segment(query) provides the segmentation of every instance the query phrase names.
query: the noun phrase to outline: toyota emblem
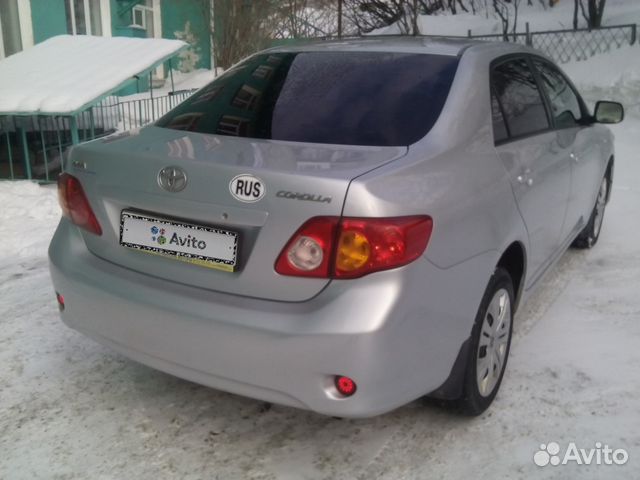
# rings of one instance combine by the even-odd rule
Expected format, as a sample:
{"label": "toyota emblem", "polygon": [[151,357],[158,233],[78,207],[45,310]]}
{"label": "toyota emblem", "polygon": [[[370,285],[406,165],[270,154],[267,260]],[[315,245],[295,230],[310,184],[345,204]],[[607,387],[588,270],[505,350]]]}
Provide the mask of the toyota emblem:
{"label": "toyota emblem", "polygon": [[178,192],[184,189],[187,184],[187,175],[180,167],[172,166],[161,169],[158,175],[158,185],[169,192]]}

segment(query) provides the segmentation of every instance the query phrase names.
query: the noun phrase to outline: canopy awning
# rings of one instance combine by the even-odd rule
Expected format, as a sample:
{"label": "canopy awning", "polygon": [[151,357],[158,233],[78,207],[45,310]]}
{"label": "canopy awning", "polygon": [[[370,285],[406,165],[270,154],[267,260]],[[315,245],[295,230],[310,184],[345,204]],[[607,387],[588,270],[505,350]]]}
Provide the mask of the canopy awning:
{"label": "canopy awning", "polygon": [[85,109],[128,84],[134,77],[146,74],[187,47],[187,43],[177,40],[118,37],[77,36],[63,35],[51,38],[29,49],[6,58],[0,61],[0,115],[35,115],[40,114],[73,115]]}

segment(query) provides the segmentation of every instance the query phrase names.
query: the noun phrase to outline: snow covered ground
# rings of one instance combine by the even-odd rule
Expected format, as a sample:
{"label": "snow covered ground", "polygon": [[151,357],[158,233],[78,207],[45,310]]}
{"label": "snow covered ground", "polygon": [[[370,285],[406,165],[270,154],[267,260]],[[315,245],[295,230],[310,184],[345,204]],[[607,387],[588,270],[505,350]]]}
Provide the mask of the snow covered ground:
{"label": "snow covered ground", "polygon": [[[59,215],[54,188],[25,183],[0,183],[0,327],[0,479],[58,478],[63,479],[271,479],[434,479],[547,479],[552,478],[623,479],[640,478],[640,200],[640,162],[637,157],[640,116],[633,108],[625,123],[614,127],[618,152],[613,197],[606,214],[600,242],[592,251],[568,251],[547,277],[538,292],[517,314],[512,354],[501,392],[491,409],[479,418],[463,418],[420,400],[384,416],[366,420],[339,420],[280,406],[274,406],[195,385],[129,361],[73,331],[61,324],[47,270],[46,248]],[[616,75],[615,58],[597,57],[584,64],[567,66],[568,72],[584,75],[579,81],[589,97],[627,95],[630,103],[637,102],[639,58],[626,56],[626,72]],[[542,443],[555,441],[564,449],[572,441],[579,448],[591,449],[597,442],[628,451],[629,459],[624,466],[536,466],[531,459]]]}
{"label": "snow covered ground", "polygon": [[[455,35],[466,36],[470,28],[474,35],[491,34],[502,34],[502,26],[499,18],[495,15],[492,1],[487,2],[477,1],[477,15],[461,11],[456,15],[445,14],[441,15],[424,15],[419,17],[420,33],[430,35]],[[527,1],[521,0],[518,15],[518,32],[525,32],[525,22],[529,22],[531,31],[540,31],[566,29],[573,29],[573,12],[574,2],[569,0],[563,0],[551,8],[546,1],[533,0],[530,6]],[[638,0],[608,0],[606,4],[603,25],[616,25],[636,23],[640,23],[640,10],[638,6]],[[375,34],[396,34],[400,32],[398,24],[376,30]],[[579,18],[579,26],[584,29],[587,24],[580,13]],[[484,8],[485,2],[488,8]]]}

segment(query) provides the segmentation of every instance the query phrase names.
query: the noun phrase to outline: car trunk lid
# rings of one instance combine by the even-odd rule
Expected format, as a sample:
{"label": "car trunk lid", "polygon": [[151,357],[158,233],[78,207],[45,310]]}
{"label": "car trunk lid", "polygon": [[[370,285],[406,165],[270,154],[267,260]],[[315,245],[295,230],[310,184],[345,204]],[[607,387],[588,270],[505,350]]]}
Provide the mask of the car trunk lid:
{"label": "car trunk lid", "polygon": [[[281,276],[275,272],[274,265],[279,253],[296,230],[309,218],[320,215],[340,216],[350,181],[361,174],[406,154],[406,147],[357,147],[260,140],[203,134],[151,127],[139,131],[95,141],[75,148],[70,157],[70,171],[81,180],[103,231],[102,237],[82,231],[88,249],[99,257],[135,271],[183,284],[226,293],[283,301],[304,301],[319,293],[330,280]],[[238,234],[237,266],[234,272],[223,271],[142,252],[119,244],[122,211],[133,212],[150,217],[230,231]],[[187,183],[183,190],[174,193],[162,188],[159,182],[159,172],[166,167],[176,167],[187,175]],[[255,200],[248,183],[252,177],[262,183],[261,198]],[[235,187],[235,197],[230,188],[234,178],[245,179],[244,193]]]}

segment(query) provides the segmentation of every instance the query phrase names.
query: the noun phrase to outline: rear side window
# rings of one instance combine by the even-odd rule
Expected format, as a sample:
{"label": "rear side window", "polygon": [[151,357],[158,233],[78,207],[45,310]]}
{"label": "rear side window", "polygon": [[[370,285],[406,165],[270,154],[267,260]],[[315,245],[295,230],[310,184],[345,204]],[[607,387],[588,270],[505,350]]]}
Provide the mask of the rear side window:
{"label": "rear side window", "polygon": [[542,97],[538,88],[533,74],[526,59],[521,58],[502,63],[494,68],[492,76],[492,87],[495,92],[503,111],[509,132],[512,138],[531,134],[549,129],[549,123]]}
{"label": "rear side window", "polygon": [[426,135],[436,122],[447,98],[458,64],[458,57],[436,55],[378,52],[288,52],[255,55],[222,75],[159,120],[156,126],[206,133],[265,139],[331,144],[382,146],[404,146],[414,143]]}
{"label": "rear side window", "polygon": [[582,112],[579,100],[576,94],[562,73],[555,67],[547,62],[535,59],[534,64],[539,73],[542,86],[549,100],[556,128],[563,128],[572,127],[578,125],[582,117]]}

